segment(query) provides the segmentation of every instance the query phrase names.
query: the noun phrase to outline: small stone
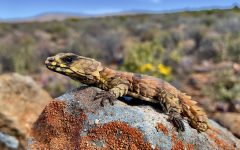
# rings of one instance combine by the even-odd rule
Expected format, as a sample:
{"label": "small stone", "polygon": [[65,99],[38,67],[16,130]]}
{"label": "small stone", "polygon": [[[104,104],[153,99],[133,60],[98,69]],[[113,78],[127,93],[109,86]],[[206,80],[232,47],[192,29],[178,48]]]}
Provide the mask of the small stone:
{"label": "small stone", "polygon": [[94,122],[97,126],[98,125],[100,121],[97,119],[96,118]]}

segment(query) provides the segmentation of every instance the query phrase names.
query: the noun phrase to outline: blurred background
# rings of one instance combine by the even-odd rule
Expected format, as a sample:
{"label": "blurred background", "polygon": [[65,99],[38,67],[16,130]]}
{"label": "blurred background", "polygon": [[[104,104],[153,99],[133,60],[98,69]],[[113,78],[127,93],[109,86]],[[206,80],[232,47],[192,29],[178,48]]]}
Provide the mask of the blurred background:
{"label": "blurred background", "polygon": [[[204,0],[197,2],[193,0],[184,1],[172,0],[124,0],[120,1],[108,0],[99,1],[95,0],[81,1],[71,0],[65,1],[61,0],[41,1],[26,0],[20,1],[13,0],[9,1],[2,1],[0,7],[0,138],[0,146],[13,148],[17,146],[24,149],[25,145],[24,140],[32,123],[52,97],[54,98],[59,96],[72,88],[79,86],[79,84],[63,76],[47,70],[44,64],[46,57],[62,52],[72,52],[80,55],[97,59],[113,69],[135,72],[156,76],[169,82],[176,87],[192,96],[207,112],[210,117],[233,132],[236,136],[240,137],[240,30],[240,4],[233,0]],[[10,144],[3,141],[9,138],[13,140]]]}

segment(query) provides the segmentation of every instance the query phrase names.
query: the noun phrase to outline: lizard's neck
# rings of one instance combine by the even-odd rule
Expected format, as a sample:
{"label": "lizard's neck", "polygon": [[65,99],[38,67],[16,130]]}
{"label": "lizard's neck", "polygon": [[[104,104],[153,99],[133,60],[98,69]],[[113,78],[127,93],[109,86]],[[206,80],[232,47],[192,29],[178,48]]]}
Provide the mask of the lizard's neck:
{"label": "lizard's neck", "polygon": [[117,71],[114,70],[106,67],[105,66],[103,70],[99,72],[100,74],[100,78],[104,79],[108,79],[112,77],[116,76],[117,72]]}
{"label": "lizard's neck", "polygon": [[114,70],[106,67],[105,66],[103,70],[99,72],[100,76],[99,81],[98,85],[99,83],[99,87],[104,89],[107,88],[108,84],[108,82],[112,77],[116,76],[117,71]]}

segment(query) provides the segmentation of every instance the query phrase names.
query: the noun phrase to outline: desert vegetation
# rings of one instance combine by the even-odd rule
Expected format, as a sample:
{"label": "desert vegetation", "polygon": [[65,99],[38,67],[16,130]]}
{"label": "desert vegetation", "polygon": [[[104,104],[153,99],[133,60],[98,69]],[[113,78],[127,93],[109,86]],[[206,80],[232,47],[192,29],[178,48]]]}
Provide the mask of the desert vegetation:
{"label": "desert vegetation", "polygon": [[[190,86],[182,81],[192,74],[208,70],[205,64],[214,66],[223,62],[234,63],[238,64],[240,61],[240,33],[239,29],[240,23],[240,11],[238,7],[226,10],[209,10],[190,12],[184,12],[165,14],[151,14],[115,16],[83,19],[79,18],[70,18],[63,21],[34,22],[12,23],[0,23],[0,73],[16,72],[33,76],[44,88],[48,89],[54,97],[62,93],[72,86],[77,84],[61,76],[57,76],[46,70],[44,66],[44,61],[47,56],[61,52],[72,52],[81,55],[98,59],[106,65],[117,69],[148,74],[163,78],[176,84],[176,86],[183,85]],[[229,73],[225,75],[227,71],[233,72],[230,64],[226,71],[224,69],[216,73],[211,73],[216,79],[214,83],[208,85],[214,92],[213,100],[222,100],[239,99],[239,96],[226,92],[228,82],[230,82],[234,92],[239,90],[238,73]],[[209,96],[208,92],[205,88],[199,91]],[[222,79],[221,76],[229,78]],[[64,78],[63,82],[59,81]]]}

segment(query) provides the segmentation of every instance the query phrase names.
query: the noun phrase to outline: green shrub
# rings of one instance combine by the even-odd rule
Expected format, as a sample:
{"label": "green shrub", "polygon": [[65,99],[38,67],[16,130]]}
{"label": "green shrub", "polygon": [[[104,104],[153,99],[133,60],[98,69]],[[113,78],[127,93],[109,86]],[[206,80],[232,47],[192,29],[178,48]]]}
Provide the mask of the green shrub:
{"label": "green shrub", "polygon": [[172,78],[172,68],[168,66],[164,65],[163,60],[164,62],[164,50],[160,43],[156,41],[151,41],[153,42],[147,41],[149,42],[135,43],[129,43],[125,51],[124,63],[121,67],[120,65],[120,69],[132,72],[147,74],[165,78],[167,80],[171,80]]}
{"label": "green shrub", "polygon": [[217,78],[211,84],[207,85],[207,87],[203,89],[205,94],[209,95],[212,99],[216,100],[227,101],[233,100],[239,98],[240,98],[240,79],[239,75],[235,74],[233,70],[231,69],[225,69],[215,73],[214,76]]}

